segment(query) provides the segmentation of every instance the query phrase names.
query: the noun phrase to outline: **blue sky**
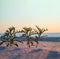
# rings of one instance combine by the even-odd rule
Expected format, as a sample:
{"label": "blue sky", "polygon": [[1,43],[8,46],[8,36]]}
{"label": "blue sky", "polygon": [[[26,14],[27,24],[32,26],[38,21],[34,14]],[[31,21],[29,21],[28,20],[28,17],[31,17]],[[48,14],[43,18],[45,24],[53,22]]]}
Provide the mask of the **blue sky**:
{"label": "blue sky", "polygon": [[45,27],[49,29],[49,32],[60,32],[60,25],[59,27],[60,23],[60,7],[59,9],[60,5],[60,0],[0,0],[0,29],[1,27],[0,32],[2,32],[2,28],[4,32],[7,28],[7,27],[12,26],[16,25],[14,26],[17,28],[21,26],[32,26],[37,25],[43,27]]}

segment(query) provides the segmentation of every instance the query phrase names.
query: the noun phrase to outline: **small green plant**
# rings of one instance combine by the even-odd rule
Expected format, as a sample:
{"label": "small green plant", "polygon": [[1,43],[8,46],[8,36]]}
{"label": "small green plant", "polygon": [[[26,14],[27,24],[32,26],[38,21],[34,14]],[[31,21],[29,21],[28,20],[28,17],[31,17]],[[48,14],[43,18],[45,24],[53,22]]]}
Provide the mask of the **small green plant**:
{"label": "small green plant", "polygon": [[23,27],[23,29],[19,32],[23,33],[22,36],[22,37],[26,37],[27,41],[27,44],[30,48],[30,45],[33,45],[33,40],[32,42],[31,36],[33,32],[31,27]]}
{"label": "small green plant", "polygon": [[41,36],[44,32],[48,30],[49,29],[46,29],[42,28],[42,29],[36,25],[37,30],[35,29],[34,28],[34,33],[38,35],[39,36],[35,36],[35,40],[37,43],[36,47],[37,47],[39,42],[38,42],[41,37]]}
{"label": "small green plant", "polygon": [[[1,45],[6,42],[9,42],[5,45],[8,46],[6,47],[14,45],[18,47],[18,44],[14,42],[18,40],[13,40],[16,38],[15,33],[16,35],[15,28],[16,27],[10,27],[10,29],[9,27],[7,31],[6,29],[6,31],[2,37],[1,38],[2,43],[1,41],[0,44]],[[22,41],[17,41],[20,42]]]}
{"label": "small green plant", "polygon": [[39,39],[40,39],[41,35],[46,31],[49,29],[46,29],[42,28],[42,29],[36,25],[37,31],[35,28],[34,30],[36,34],[37,34]]}
{"label": "small green plant", "polygon": [[[23,27],[23,29],[21,31],[18,31],[16,32],[15,27],[10,27],[10,28],[8,28],[8,30],[7,29],[3,36],[1,37],[1,40],[2,42],[0,42],[0,45],[2,45],[3,43],[6,43],[6,45],[8,47],[14,45],[18,47],[18,45],[17,42],[23,43],[22,41],[19,41],[19,40],[15,40],[16,37],[16,33],[22,33],[22,37],[25,37],[27,41],[27,44],[29,48],[30,46],[33,46],[33,44],[35,42],[37,43],[36,48],[37,47],[39,42],[38,42],[43,32],[43,33],[48,30],[47,29],[41,29],[41,28],[39,28],[38,26],[36,26],[37,30],[35,29],[34,30],[31,27]],[[35,38],[30,35],[37,34],[38,36],[35,36]],[[18,41],[16,42],[16,41]],[[7,43],[6,42],[7,42]]]}

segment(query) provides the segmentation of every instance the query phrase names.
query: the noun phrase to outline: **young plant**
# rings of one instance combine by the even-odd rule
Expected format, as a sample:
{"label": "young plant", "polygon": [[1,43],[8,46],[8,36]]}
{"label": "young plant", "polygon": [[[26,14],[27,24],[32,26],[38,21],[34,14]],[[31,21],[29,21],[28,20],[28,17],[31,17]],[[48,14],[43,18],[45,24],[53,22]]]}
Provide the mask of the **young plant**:
{"label": "young plant", "polygon": [[[2,42],[0,42],[0,45],[2,45],[3,43],[7,42],[6,46],[8,47],[8,46],[11,46],[14,45],[18,47],[18,44],[17,43],[16,44],[14,39],[17,37],[15,36],[16,32],[15,32],[15,27],[10,27],[10,28],[8,28],[8,30],[7,29],[3,36],[1,37],[1,40]],[[18,41],[18,42],[21,42],[21,41]],[[17,40],[16,41],[17,41]]]}
{"label": "young plant", "polygon": [[33,33],[32,28],[30,27],[25,27],[19,32],[23,33],[22,36],[22,37],[26,37],[28,47],[29,45],[29,48],[32,44],[33,46],[33,40],[32,42],[31,36]]}
{"label": "young plant", "polygon": [[48,29],[41,28],[43,29],[40,28],[40,27],[36,26],[37,30],[35,29],[34,28],[35,34],[39,35],[37,36],[35,36],[35,40],[37,43],[36,48],[38,46],[38,42],[41,36],[44,32],[48,30]]}

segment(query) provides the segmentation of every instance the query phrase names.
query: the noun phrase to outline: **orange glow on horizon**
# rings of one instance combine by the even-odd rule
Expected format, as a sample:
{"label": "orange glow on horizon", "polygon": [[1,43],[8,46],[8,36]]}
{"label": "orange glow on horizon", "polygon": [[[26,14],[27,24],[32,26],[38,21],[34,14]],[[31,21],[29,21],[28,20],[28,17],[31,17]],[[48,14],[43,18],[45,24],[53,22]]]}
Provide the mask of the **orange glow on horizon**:
{"label": "orange glow on horizon", "polygon": [[[50,26],[45,27],[41,26],[44,28],[47,28],[49,30],[44,33],[55,33],[53,32],[57,33],[60,33],[60,29],[57,25],[56,27]],[[0,29],[0,33],[4,33],[10,26],[1,26]],[[16,30],[20,30],[24,27],[25,27],[24,25],[19,25],[21,26],[15,26]],[[27,26],[26,27],[30,27],[35,28],[35,26],[29,25],[25,25]],[[39,27],[40,27],[40,26],[39,25]]]}

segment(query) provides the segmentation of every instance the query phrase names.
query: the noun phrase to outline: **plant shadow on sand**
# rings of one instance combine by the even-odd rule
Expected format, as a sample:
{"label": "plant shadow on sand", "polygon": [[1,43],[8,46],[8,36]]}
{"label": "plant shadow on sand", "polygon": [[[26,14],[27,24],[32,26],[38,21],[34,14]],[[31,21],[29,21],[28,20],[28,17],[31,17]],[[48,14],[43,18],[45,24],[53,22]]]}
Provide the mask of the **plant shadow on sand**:
{"label": "plant shadow on sand", "polygon": [[[5,52],[6,47],[0,47],[0,51],[5,51],[4,53],[3,55],[4,55],[8,56],[8,59],[21,59],[19,58],[23,59],[22,58],[25,57],[24,59],[31,59],[29,58],[34,59],[60,59],[60,53],[56,51],[48,51],[48,54],[47,51],[48,50],[42,49],[34,49],[25,54],[20,54],[20,51],[22,53],[20,48],[15,48],[11,50],[7,49],[9,50],[6,50]],[[9,51],[9,55],[8,54]],[[45,54],[46,52],[47,54]],[[0,54],[1,54],[1,53],[0,52]],[[45,56],[45,57],[44,58],[44,56]]]}
{"label": "plant shadow on sand", "polygon": [[60,53],[59,53],[55,51],[50,51],[46,58],[47,59],[60,59]]}
{"label": "plant shadow on sand", "polygon": [[18,55],[14,56],[8,59],[20,59],[21,55]]}
{"label": "plant shadow on sand", "polygon": [[2,47],[1,45],[0,50],[1,51],[2,51],[6,49],[8,47]]}
{"label": "plant shadow on sand", "polygon": [[15,52],[21,50],[20,48],[15,48],[12,50],[8,50],[11,52]]}
{"label": "plant shadow on sand", "polygon": [[[19,48],[15,48],[11,50],[8,49],[7,52],[8,52],[12,55],[13,55],[18,56],[20,52],[21,49]],[[12,57],[13,57],[14,56],[12,56]]]}
{"label": "plant shadow on sand", "polygon": [[19,48],[15,48],[12,50],[7,51],[10,52],[11,55],[14,55],[12,56],[10,56],[9,59],[20,59],[21,55],[19,53],[21,49]]}
{"label": "plant shadow on sand", "polygon": [[[21,49],[19,48],[15,48],[11,50],[9,48],[5,47],[2,47],[1,45],[0,50],[0,59],[1,59],[2,56],[3,58],[3,59],[7,59],[5,58],[8,57],[8,59],[20,59],[21,55],[19,54],[18,54]],[[3,57],[4,55],[5,57]]]}
{"label": "plant shadow on sand", "polygon": [[37,53],[43,50],[41,49],[35,49],[29,52],[30,53]]}
{"label": "plant shadow on sand", "polygon": [[[29,52],[30,53],[31,53],[30,55],[28,54],[28,56],[31,56],[31,54],[34,55],[35,53],[38,53],[38,54],[36,54],[36,56],[35,57],[33,56],[34,58],[31,58],[31,59],[38,59],[41,58],[41,59],[60,59],[60,53],[55,51],[48,51],[48,53],[47,53],[47,50],[44,50],[44,49],[35,49]],[[47,54],[45,54],[46,52]],[[44,56],[45,56],[45,57]]]}

